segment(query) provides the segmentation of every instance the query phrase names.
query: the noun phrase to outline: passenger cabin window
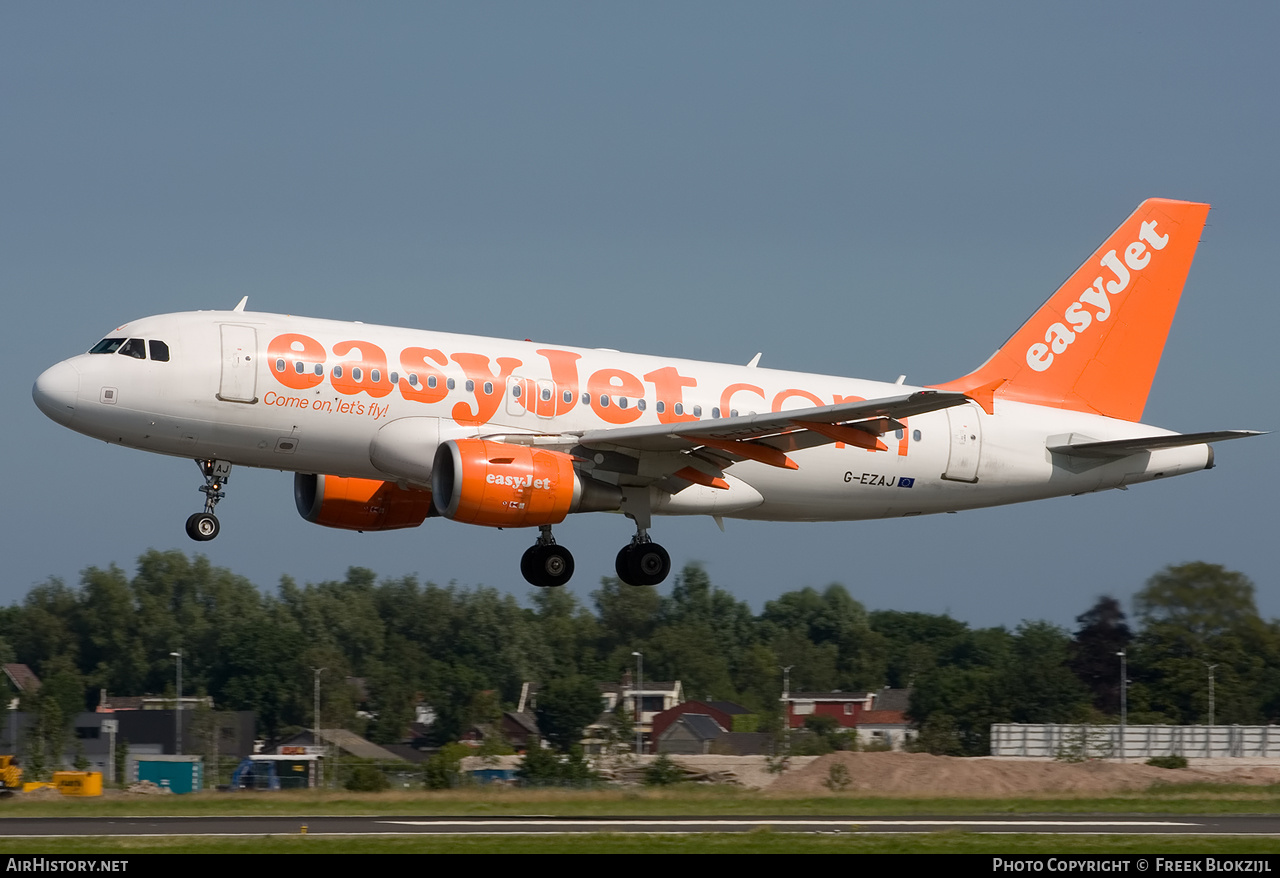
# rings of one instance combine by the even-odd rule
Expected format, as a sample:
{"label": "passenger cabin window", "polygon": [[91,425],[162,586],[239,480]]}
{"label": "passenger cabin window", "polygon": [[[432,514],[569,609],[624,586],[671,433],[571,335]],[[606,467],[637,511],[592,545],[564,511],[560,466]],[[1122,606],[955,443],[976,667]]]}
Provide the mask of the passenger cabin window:
{"label": "passenger cabin window", "polygon": [[170,358],[169,347],[165,342],[157,340],[151,340],[149,343],[150,359],[154,361],[163,362],[168,362]]}
{"label": "passenger cabin window", "polygon": [[147,354],[144,340],[135,338],[128,339],[120,348],[119,354],[139,359],[146,359]]}
{"label": "passenger cabin window", "polygon": [[116,352],[126,340],[122,338],[104,338],[88,352],[92,354],[111,354]]}

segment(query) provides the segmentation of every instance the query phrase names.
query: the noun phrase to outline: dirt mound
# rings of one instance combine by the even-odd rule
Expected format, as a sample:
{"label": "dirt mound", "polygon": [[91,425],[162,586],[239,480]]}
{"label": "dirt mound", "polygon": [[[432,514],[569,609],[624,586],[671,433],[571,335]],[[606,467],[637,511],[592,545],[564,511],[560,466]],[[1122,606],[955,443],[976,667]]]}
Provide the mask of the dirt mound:
{"label": "dirt mound", "polygon": [[1080,763],[999,760],[987,758],[960,758],[896,752],[839,752],[818,758],[805,767],[785,773],[769,786],[770,792],[787,793],[826,792],[830,781],[845,792],[870,792],[916,795],[1006,796],[1043,793],[1071,793],[1096,794],[1144,790],[1154,784],[1203,782],[1264,784],[1280,783],[1280,768],[1253,766],[1225,771],[1195,769],[1169,770],[1139,764],[1097,761]]}

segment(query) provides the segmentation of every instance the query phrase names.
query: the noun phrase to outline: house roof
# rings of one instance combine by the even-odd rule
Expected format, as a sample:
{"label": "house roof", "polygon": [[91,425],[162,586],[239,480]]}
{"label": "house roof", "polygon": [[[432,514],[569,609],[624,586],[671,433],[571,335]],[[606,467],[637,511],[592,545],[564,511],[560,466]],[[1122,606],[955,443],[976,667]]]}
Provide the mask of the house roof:
{"label": "house roof", "polygon": [[713,718],[705,714],[695,714],[691,713],[680,715],[660,736],[664,738],[676,727],[681,725],[688,729],[693,735],[703,741],[716,739],[726,732]]}
{"label": "house roof", "polygon": [[428,760],[432,755],[409,744],[389,744],[384,746],[386,750],[399,758],[412,763],[422,763]]}
{"label": "house roof", "polygon": [[5,663],[2,670],[18,691],[34,693],[40,689],[41,682],[37,675],[24,663]]}
{"label": "house roof", "polygon": [[[353,756],[391,762],[404,761],[404,758],[354,733],[344,729],[320,729],[319,734],[322,743],[332,745]],[[308,729],[283,742],[278,746],[286,746],[289,741],[295,741],[305,737],[315,743],[316,739],[315,729]]]}
{"label": "house roof", "polygon": [[911,690],[907,688],[891,688],[885,687],[874,693],[874,706],[876,710],[891,710],[906,711],[909,705]]}
{"label": "house roof", "polygon": [[705,702],[710,707],[729,715],[741,715],[752,714],[751,710],[741,705],[732,702],[724,701],[713,701],[709,702]]}
{"label": "house roof", "polygon": [[535,716],[529,712],[507,711],[503,715],[528,733],[536,735],[540,733]]}
{"label": "house roof", "polygon": [[857,726],[870,725],[898,725],[905,726],[909,724],[903,711],[897,710],[873,710],[864,711],[858,719]]}

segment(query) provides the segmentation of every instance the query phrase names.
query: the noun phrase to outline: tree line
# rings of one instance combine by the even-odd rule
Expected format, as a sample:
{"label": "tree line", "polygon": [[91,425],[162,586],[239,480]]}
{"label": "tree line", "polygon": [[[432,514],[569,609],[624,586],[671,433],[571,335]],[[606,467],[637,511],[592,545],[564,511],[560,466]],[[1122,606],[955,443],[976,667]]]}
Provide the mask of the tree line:
{"label": "tree line", "polygon": [[437,744],[455,740],[472,725],[514,706],[524,681],[569,686],[587,681],[619,681],[642,651],[646,680],[682,680],[687,699],[736,701],[759,714],[765,729],[778,722],[783,667],[790,667],[791,691],[912,689],[910,717],[921,728],[923,745],[934,752],[977,755],[987,751],[989,725],[998,722],[1106,722],[1118,719],[1121,650],[1128,666],[1129,723],[1206,723],[1209,673],[1214,674],[1214,720],[1219,723],[1268,723],[1280,715],[1280,623],[1259,617],[1251,581],[1241,574],[1203,561],[1169,567],[1153,575],[1133,599],[1133,626],[1116,598],[1104,596],[1079,616],[1074,632],[1040,620],[1007,627],[975,628],[951,616],[890,610],[869,611],[842,585],[786,591],[757,613],[693,564],[682,569],[668,595],[605,578],[585,606],[570,590],[533,590],[527,605],[491,587],[439,586],[410,576],[380,580],[372,570],[351,567],[344,579],[301,585],[286,576],[272,593],[200,556],[151,550],[140,557],[132,577],[116,566],[86,569],[75,587],[52,578],[0,612],[0,661],[26,663],[43,679],[41,693],[23,699],[26,710],[37,697],[66,719],[97,704],[102,689],[114,696],[174,693],[174,651],[183,653],[183,694],[211,695],[219,709],[255,710],[263,738],[313,725],[314,669],[321,669],[321,726],[349,728],[383,744],[401,740],[419,702],[429,705],[437,717],[430,732]]}

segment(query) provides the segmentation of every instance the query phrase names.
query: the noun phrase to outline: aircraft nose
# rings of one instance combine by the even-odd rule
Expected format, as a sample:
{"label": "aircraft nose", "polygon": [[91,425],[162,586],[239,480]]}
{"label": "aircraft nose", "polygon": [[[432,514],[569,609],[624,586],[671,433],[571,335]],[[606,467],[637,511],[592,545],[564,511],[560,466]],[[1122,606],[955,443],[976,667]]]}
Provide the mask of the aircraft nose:
{"label": "aircraft nose", "polygon": [[69,424],[73,418],[79,390],[80,378],[78,370],[70,362],[64,361],[49,368],[38,377],[32,389],[33,399],[42,412],[52,419],[62,424]]}

